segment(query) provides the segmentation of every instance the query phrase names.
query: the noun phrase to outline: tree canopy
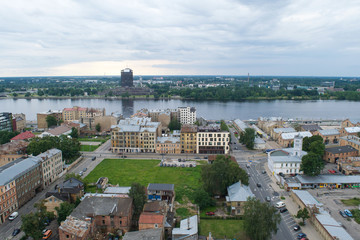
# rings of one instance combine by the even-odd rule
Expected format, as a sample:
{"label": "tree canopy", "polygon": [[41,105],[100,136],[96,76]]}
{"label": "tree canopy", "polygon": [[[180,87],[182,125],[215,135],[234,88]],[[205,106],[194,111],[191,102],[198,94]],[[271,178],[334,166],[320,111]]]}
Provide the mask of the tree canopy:
{"label": "tree canopy", "polygon": [[215,204],[215,202],[213,198],[212,199],[208,192],[207,192],[202,188],[200,188],[194,191],[194,200],[197,205],[198,205],[201,210],[211,206],[214,206]]}
{"label": "tree canopy", "polygon": [[245,144],[248,149],[254,149],[255,135],[255,130],[251,128],[246,128],[245,131],[240,133],[240,142],[244,144]]}
{"label": "tree canopy", "polygon": [[56,118],[54,116],[50,115],[49,114],[46,118],[46,123],[47,121],[48,128],[50,128],[54,126],[57,126],[58,122]]}
{"label": "tree canopy", "polygon": [[181,128],[181,123],[175,118],[171,120],[168,126],[168,127],[170,130],[171,131],[176,130],[180,130]]}
{"label": "tree canopy", "polygon": [[310,147],[313,142],[319,141],[323,142],[323,138],[321,136],[317,135],[312,135],[314,136],[308,137],[303,138],[303,141],[302,150],[308,152],[310,151]]}
{"label": "tree canopy", "polygon": [[10,142],[11,138],[12,138],[19,134],[19,132],[14,132],[4,131],[0,131],[0,144],[4,144]]}
{"label": "tree canopy", "polygon": [[300,170],[304,172],[304,174],[308,175],[309,176],[316,176],[320,174],[322,169],[324,168],[324,163],[320,156],[318,154],[311,152],[306,155],[302,157],[302,161],[301,163]]}
{"label": "tree canopy", "polygon": [[305,224],[305,220],[309,218],[310,218],[309,212],[307,208],[303,208],[305,209],[301,209],[296,213],[298,214],[294,216],[297,218],[301,218],[302,220],[303,225]]}
{"label": "tree canopy", "polygon": [[61,206],[54,209],[57,211],[57,221],[59,224],[63,221],[65,221],[67,216],[69,216],[75,207],[75,205],[70,203],[66,201],[65,201],[59,205]]}
{"label": "tree canopy", "polygon": [[253,240],[266,240],[271,239],[271,235],[277,232],[278,226],[281,220],[281,217],[276,208],[267,203],[263,203],[259,200],[253,197],[254,198],[248,198],[247,202],[245,202],[244,207],[244,228],[247,235],[249,237]]}
{"label": "tree canopy", "polygon": [[230,160],[230,157],[223,155],[218,155],[215,160],[212,164],[202,165],[201,177],[202,177],[204,189],[212,196],[217,195],[223,195],[227,194],[227,187],[241,180],[242,184],[248,185],[249,181],[246,171],[239,167],[237,163]]}
{"label": "tree canopy", "polygon": [[99,122],[98,124],[96,124],[95,128],[97,132],[100,132],[101,130],[101,126]]}
{"label": "tree canopy", "polygon": [[79,136],[78,130],[74,127],[72,127],[70,135],[72,138],[78,138]]}
{"label": "tree canopy", "polygon": [[131,186],[131,188],[129,192],[129,198],[130,196],[133,200],[133,204],[134,208],[133,217],[137,221],[143,209],[144,205],[146,202],[146,198],[145,187],[138,183],[132,183]]}

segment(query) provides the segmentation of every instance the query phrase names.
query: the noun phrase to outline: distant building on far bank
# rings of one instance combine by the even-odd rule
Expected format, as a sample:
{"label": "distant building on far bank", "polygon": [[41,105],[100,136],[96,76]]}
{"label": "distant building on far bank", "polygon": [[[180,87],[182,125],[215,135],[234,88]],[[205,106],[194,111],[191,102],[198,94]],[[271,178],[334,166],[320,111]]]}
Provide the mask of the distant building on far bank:
{"label": "distant building on far bank", "polygon": [[121,87],[131,87],[135,86],[133,84],[133,73],[132,69],[128,68],[124,68],[126,69],[121,70]]}

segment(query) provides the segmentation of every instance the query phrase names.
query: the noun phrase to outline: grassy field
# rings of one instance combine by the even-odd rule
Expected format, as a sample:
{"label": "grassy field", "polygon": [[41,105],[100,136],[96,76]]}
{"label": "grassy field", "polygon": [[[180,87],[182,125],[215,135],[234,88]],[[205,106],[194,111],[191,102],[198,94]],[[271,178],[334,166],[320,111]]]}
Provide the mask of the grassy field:
{"label": "grassy field", "polygon": [[245,235],[243,228],[243,221],[241,220],[213,220],[201,219],[200,224],[200,234],[198,235],[208,236],[209,232],[211,232],[212,236],[216,238],[224,239],[226,235],[227,239],[248,240],[248,239]]}
{"label": "grassy field", "polygon": [[342,203],[348,206],[359,206],[360,204],[360,199],[355,197],[355,198],[343,200],[341,200]]}
{"label": "grassy field", "polygon": [[[164,183],[175,184],[175,188],[176,194],[180,194],[184,189],[191,190],[199,187],[201,178],[200,173],[201,170],[199,166],[192,168],[161,167],[158,166],[161,160],[147,160],[125,159],[104,159],[85,179],[89,182],[96,182],[99,177],[103,177],[105,176],[109,178],[109,183],[114,184],[118,184],[121,186],[130,186],[134,181],[146,186],[150,183]],[[185,195],[189,194],[189,191],[185,191]]]}
{"label": "grassy field", "polygon": [[80,147],[80,151],[91,152],[97,149],[100,145],[81,145]]}
{"label": "grassy field", "polygon": [[108,136],[106,137],[90,138],[82,137],[84,138],[78,138],[79,141],[94,142],[101,142],[103,143],[110,139],[110,136]]}

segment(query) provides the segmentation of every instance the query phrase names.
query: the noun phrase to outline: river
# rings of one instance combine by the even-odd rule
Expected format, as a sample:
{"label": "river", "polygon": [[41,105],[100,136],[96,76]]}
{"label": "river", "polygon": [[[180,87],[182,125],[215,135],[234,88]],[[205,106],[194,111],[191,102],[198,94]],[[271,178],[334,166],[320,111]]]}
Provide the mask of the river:
{"label": "river", "polygon": [[197,116],[207,119],[224,119],[229,120],[239,118],[243,120],[252,119],[256,119],[261,116],[266,117],[280,117],[298,119],[344,119],[348,118],[352,121],[360,121],[360,102],[350,101],[324,100],[305,101],[283,100],[253,101],[236,102],[232,101],[201,101],[179,100],[135,100],[131,99],[127,100],[95,99],[0,99],[0,112],[25,113],[27,120],[36,120],[36,113],[50,110],[61,110],[66,107],[79,106],[84,107],[105,108],[108,115],[114,112],[120,112],[127,118],[138,110],[143,108],[152,109],[176,108],[180,106],[194,106],[197,110]]}

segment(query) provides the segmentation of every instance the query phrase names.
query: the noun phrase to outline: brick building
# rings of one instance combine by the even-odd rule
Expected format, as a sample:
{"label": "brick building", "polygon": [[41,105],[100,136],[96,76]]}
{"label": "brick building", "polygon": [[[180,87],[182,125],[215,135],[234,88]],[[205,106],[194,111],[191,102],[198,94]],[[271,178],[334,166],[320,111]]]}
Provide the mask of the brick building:
{"label": "brick building", "polygon": [[18,207],[16,192],[15,180],[10,179],[6,179],[6,178],[2,179],[2,174],[0,171],[0,224],[4,223],[5,221],[11,213],[15,211]]}
{"label": "brick building", "polygon": [[180,139],[181,137],[181,153],[196,153],[197,147],[197,135],[198,127],[195,125],[190,125],[184,124],[186,125],[182,125],[180,133],[181,134]]}
{"label": "brick building", "polygon": [[16,160],[17,159],[23,157],[27,157],[26,149],[29,144],[30,143],[22,140],[17,140],[19,141],[11,142],[7,143],[0,146],[0,166],[2,166]]}
{"label": "brick building", "polygon": [[340,146],[328,148],[325,149],[325,153],[323,157],[323,160],[328,161],[326,162],[336,163],[339,161],[348,159],[350,157],[354,157],[358,156],[359,152],[358,150],[348,145],[344,146]]}
{"label": "brick building", "polygon": [[61,173],[63,172],[64,164],[62,157],[62,151],[54,148],[54,149],[47,150],[46,152],[42,153],[37,156],[36,157],[40,159],[42,167],[42,180],[43,188],[44,188],[49,185],[60,177]]}
{"label": "brick building", "polygon": [[340,132],[336,129],[329,129],[325,130],[320,130],[316,132],[314,132],[314,135],[318,135],[322,137],[325,145],[334,144],[339,144]]}
{"label": "brick building", "polygon": [[43,130],[48,129],[48,125],[46,121],[47,116],[54,116],[57,120],[58,121],[62,121],[63,119],[62,115],[62,111],[58,110],[53,110],[55,111],[50,110],[47,112],[37,113],[37,124],[38,129],[39,129]]}

